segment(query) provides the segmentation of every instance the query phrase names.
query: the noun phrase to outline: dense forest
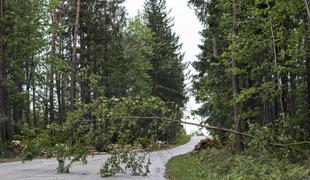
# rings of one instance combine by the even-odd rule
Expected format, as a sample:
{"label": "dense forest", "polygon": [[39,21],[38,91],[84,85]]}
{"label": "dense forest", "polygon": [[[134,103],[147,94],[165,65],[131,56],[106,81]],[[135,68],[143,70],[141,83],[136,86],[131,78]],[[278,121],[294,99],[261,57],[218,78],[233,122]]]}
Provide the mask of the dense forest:
{"label": "dense forest", "polygon": [[[221,127],[233,128],[240,133],[251,129],[267,127],[274,141],[292,142],[309,140],[310,136],[310,32],[310,14],[308,0],[298,1],[273,0],[261,1],[225,1],[217,0],[207,1],[193,0],[189,2],[195,7],[198,17],[205,27],[202,33],[205,42],[200,46],[202,53],[198,56],[199,60],[194,65],[199,72],[194,81],[194,91],[198,100],[205,103],[198,113],[206,118],[207,123]],[[243,147],[241,134],[237,134],[233,137],[236,150],[241,151]],[[224,137],[225,133],[217,133],[220,137]]]}
{"label": "dense forest", "polygon": [[190,0],[189,4],[195,9],[197,17],[204,26],[202,33],[203,41],[200,46],[201,52],[198,56],[198,60],[193,64],[198,73],[194,78],[193,91],[197,100],[204,105],[195,112],[204,117],[205,126],[212,129],[211,133],[214,140],[208,140],[204,142],[208,149],[197,153],[175,158],[168,165],[168,175],[174,179],[191,179],[195,180],[218,179],[260,179],[264,180],[277,179],[310,179],[309,153],[310,137],[310,13],[309,0]]}
{"label": "dense forest", "polygon": [[[182,127],[184,116],[183,112],[190,93],[185,90],[185,71],[187,64],[183,61],[182,44],[174,30],[174,21],[164,0],[145,0],[143,11],[133,18],[129,18],[123,0],[0,0],[0,125],[1,129],[0,158],[10,156],[21,156],[22,160],[31,160],[39,156],[50,158],[55,157],[59,163],[58,172],[69,172],[72,163],[79,161],[86,163],[89,148],[115,153],[99,172],[102,177],[114,175],[123,167],[115,164],[122,162],[130,164],[132,173],[141,175],[144,168],[147,175],[150,162],[142,161],[135,149],[154,150],[150,145],[173,142],[183,132]],[[213,137],[206,141],[211,150],[185,158],[176,169],[185,166],[180,172],[182,177],[187,169],[194,168],[193,173],[203,167],[208,173],[207,178],[200,172],[188,179],[254,179],[259,175],[264,179],[306,179],[310,177],[310,148],[310,1],[304,0],[189,0],[188,5],[193,9],[202,25],[202,43],[199,47],[201,52],[192,66],[199,72],[192,77],[192,93],[202,106],[191,114],[202,116],[202,123],[193,125],[208,129]],[[16,142],[21,143],[20,152],[16,152]],[[209,161],[208,168],[203,161]],[[253,167],[245,165],[253,163]]]}
{"label": "dense forest", "polygon": [[[44,128],[49,124],[56,123],[61,124],[65,122],[69,112],[74,112],[79,104],[89,104],[101,98],[111,99],[116,98],[146,98],[157,97],[169,106],[173,113],[178,114],[176,119],[180,119],[182,113],[181,110],[186,100],[183,80],[184,80],[183,70],[184,66],[182,62],[183,55],[179,51],[181,46],[177,37],[172,30],[173,20],[168,16],[164,1],[146,1],[144,12],[134,19],[129,19],[123,4],[124,0],[109,0],[105,1],[99,0],[76,1],[62,0],[28,0],[24,1],[12,0],[1,0],[0,84],[1,138],[3,142],[14,139],[14,135],[18,135],[25,124],[35,128]],[[84,118],[94,119],[90,114]]]}

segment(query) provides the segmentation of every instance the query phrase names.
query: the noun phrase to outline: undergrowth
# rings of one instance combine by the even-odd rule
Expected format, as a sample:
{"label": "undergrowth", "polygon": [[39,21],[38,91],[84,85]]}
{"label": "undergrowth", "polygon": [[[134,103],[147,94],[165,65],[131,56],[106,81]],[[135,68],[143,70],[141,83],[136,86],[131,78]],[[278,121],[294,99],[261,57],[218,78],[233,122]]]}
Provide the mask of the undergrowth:
{"label": "undergrowth", "polygon": [[281,159],[277,158],[277,155],[266,151],[248,151],[240,155],[230,153],[232,152],[230,148],[217,149],[213,148],[211,148],[198,152],[185,155],[174,158],[167,164],[167,174],[170,180],[213,180],[213,179],[230,180],[298,180],[296,179],[305,180],[310,179],[310,168],[302,164],[291,163],[286,159]]}

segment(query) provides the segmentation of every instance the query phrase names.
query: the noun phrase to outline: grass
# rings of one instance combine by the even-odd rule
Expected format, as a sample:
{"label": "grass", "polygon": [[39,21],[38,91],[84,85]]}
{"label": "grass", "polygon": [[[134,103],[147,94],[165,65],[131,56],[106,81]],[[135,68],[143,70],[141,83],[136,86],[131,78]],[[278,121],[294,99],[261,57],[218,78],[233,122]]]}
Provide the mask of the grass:
{"label": "grass", "polygon": [[177,134],[175,139],[172,143],[173,146],[177,146],[185,144],[189,142],[191,138],[191,136],[186,134],[186,131],[183,129],[181,129]]}
{"label": "grass", "polygon": [[2,163],[16,161],[20,160],[20,159],[17,155],[14,150],[15,150],[13,144],[10,142],[1,142],[0,145],[0,163]]}
{"label": "grass", "polygon": [[186,131],[183,129],[182,129],[176,134],[176,138],[172,141],[170,141],[170,142],[166,144],[162,147],[158,144],[154,144],[153,146],[148,149],[148,151],[156,151],[170,149],[174,148],[178,146],[183,145],[189,142],[191,138],[191,136],[186,134]]}
{"label": "grass", "polygon": [[23,160],[19,157],[12,157],[8,158],[0,158],[0,163],[4,163],[11,162],[19,161]]}
{"label": "grass", "polygon": [[217,179],[222,180],[293,180],[297,179],[304,180],[310,179],[309,169],[301,165],[288,163],[288,160],[281,160],[266,152],[254,153],[246,153],[241,155],[231,154],[229,149],[214,149],[210,148],[210,149],[173,158],[168,164],[166,174],[170,180],[213,180]]}

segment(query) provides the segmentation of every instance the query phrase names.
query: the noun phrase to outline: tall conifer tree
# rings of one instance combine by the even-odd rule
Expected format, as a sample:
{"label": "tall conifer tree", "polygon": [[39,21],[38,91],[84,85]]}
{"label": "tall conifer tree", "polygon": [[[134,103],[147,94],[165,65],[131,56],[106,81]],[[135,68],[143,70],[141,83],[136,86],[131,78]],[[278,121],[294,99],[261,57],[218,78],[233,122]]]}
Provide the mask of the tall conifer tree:
{"label": "tall conifer tree", "polygon": [[145,8],[146,24],[153,34],[152,38],[154,42],[152,49],[153,49],[153,54],[149,57],[148,57],[152,65],[152,69],[150,73],[152,78],[152,95],[160,98],[167,102],[176,103],[179,107],[183,107],[185,101],[184,80],[184,73],[183,75],[184,66],[182,63],[183,58],[183,54],[180,53],[181,45],[179,42],[179,37],[174,33],[172,29],[173,25],[173,19],[169,17],[169,12],[166,7],[166,0],[147,0],[145,3]]}

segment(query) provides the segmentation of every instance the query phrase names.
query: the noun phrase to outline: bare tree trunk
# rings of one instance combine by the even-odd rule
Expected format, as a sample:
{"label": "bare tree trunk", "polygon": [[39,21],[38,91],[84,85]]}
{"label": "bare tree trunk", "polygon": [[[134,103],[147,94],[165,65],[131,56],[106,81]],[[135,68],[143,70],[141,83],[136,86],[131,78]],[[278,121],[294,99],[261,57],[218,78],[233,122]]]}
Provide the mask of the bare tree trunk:
{"label": "bare tree trunk", "polygon": [[[60,123],[64,122],[65,118],[66,108],[65,99],[64,101],[65,91],[65,87],[64,76],[65,78],[64,72],[61,72],[58,77],[57,82],[57,88],[58,106],[58,120]],[[59,54],[61,59],[64,60],[64,47],[65,49],[64,42],[64,33],[61,33],[60,35],[59,50]],[[61,0],[61,12],[62,10],[60,21],[61,21],[60,28],[62,28],[63,30],[65,23],[65,11],[64,0]]]}
{"label": "bare tree trunk", "polygon": [[[273,24],[272,20],[272,16],[270,14],[269,16],[270,30],[271,32],[273,48],[274,60],[275,67],[278,67],[278,65],[277,52],[276,47],[275,38]],[[281,75],[278,69],[277,72],[277,79],[279,95],[280,111],[280,113],[283,113],[284,111],[283,94],[282,85],[282,80]],[[269,2],[267,1],[268,8],[270,8]]]}
{"label": "bare tree trunk", "polygon": [[33,112],[32,111],[33,115],[33,126],[36,127],[37,127],[36,111],[36,91],[35,76],[35,64],[33,61],[31,68],[31,76],[30,74],[31,78],[30,76],[32,87],[32,110]]}
{"label": "bare tree trunk", "polygon": [[[306,55],[305,60],[306,58],[306,79],[307,87],[306,85],[307,89],[307,99],[308,115],[309,119],[310,117],[310,44],[309,46],[310,42],[310,37],[306,37],[306,39],[305,43],[307,47],[306,48]],[[310,33],[310,30],[307,31]],[[308,36],[310,35],[305,35]]]}
{"label": "bare tree trunk", "polygon": [[25,115],[26,123],[30,125],[31,124],[30,119],[30,102],[31,102],[30,98],[30,94],[31,78],[30,80],[31,76],[31,69],[29,61],[26,61],[26,91],[27,99],[26,106]]}
{"label": "bare tree trunk", "polygon": [[[48,92],[49,88],[47,84],[44,88],[44,95],[43,99],[44,111],[43,118],[45,122],[44,121],[44,126],[47,126],[49,123],[48,115],[49,115],[48,99]],[[48,79],[48,76],[45,78]]]}
{"label": "bare tree trunk", "polygon": [[62,122],[62,111],[63,107],[62,109],[61,94],[61,77],[62,77],[59,71],[58,73],[57,71],[56,76],[56,93],[57,97],[58,111],[57,120],[58,122]]}
{"label": "bare tree trunk", "polygon": [[308,19],[310,19],[310,11],[309,4],[307,0],[304,0],[305,5],[307,13]]}
{"label": "bare tree trunk", "polygon": [[[0,21],[1,19],[0,26],[0,114],[1,112],[0,116],[1,120],[5,120],[3,119],[2,119],[5,114],[5,102],[4,104],[5,95],[6,91],[4,85],[3,87],[3,83],[5,80],[5,72],[4,57],[3,48],[4,30],[4,26],[3,21],[4,11],[3,13],[4,8],[4,4],[3,0],[0,0]],[[3,121],[2,126],[2,139],[5,140],[5,124]]]}
{"label": "bare tree trunk", "polygon": [[[234,106],[234,114],[235,128],[234,126],[235,131],[241,132],[241,122],[240,118],[241,112],[240,103],[235,103]],[[232,0],[233,6],[233,35],[236,36],[237,34],[237,0]],[[239,94],[240,89],[239,85],[239,81],[238,77],[234,72],[232,75],[232,81],[233,93],[234,97],[237,97]],[[242,152],[243,150],[243,146],[241,141],[241,137],[242,138],[240,134],[235,134],[233,140],[234,147],[237,153],[238,152]],[[238,68],[237,63],[235,57],[236,54],[235,49],[234,49],[232,53],[232,68]],[[235,48],[235,40],[233,40],[233,45]]]}
{"label": "bare tree trunk", "polygon": [[[54,110],[54,69],[53,64],[51,64],[50,69],[50,79],[49,96],[49,118],[50,122],[54,122],[55,121]],[[57,25],[56,18],[56,9],[55,5],[52,9],[51,15],[52,23],[52,32],[51,49],[50,58],[52,58],[54,59],[56,55],[56,29]]]}
{"label": "bare tree trunk", "polygon": [[218,58],[219,54],[218,45],[218,38],[216,34],[214,33],[212,38],[213,50],[213,56],[216,58]]}
{"label": "bare tree trunk", "polygon": [[305,64],[306,68],[306,72],[307,94],[307,99],[308,115],[309,119],[310,117],[310,12],[309,5],[307,1],[308,0],[304,0],[306,9],[307,16],[304,20],[305,26],[306,35],[305,33],[305,60],[306,60]]}
{"label": "bare tree trunk", "polygon": [[76,73],[77,55],[77,41],[79,28],[80,16],[80,0],[76,0],[76,15],[74,31],[73,38],[72,58],[71,65],[71,71],[70,96],[70,111],[73,111],[74,109],[75,100],[76,96]]}
{"label": "bare tree trunk", "polygon": [[296,97],[295,92],[296,88],[296,84],[295,82],[296,76],[291,74],[290,77],[290,115],[291,117],[295,117],[296,115]]}
{"label": "bare tree trunk", "polygon": [[4,118],[5,122],[3,124],[3,140],[9,140],[12,138],[12,134],[13,132],[10,114],[9,96],[7,90],[3,84],[6,79],[6,69],[5,65],[4,46],[4,40],[5,32],[4,34],[5,29],[4,22],[4,6],[5,0],[0,0],[0,50],[0,109],[1,117]]}

